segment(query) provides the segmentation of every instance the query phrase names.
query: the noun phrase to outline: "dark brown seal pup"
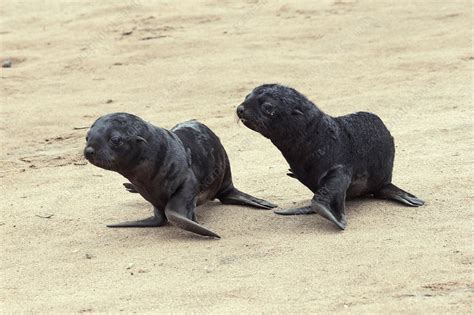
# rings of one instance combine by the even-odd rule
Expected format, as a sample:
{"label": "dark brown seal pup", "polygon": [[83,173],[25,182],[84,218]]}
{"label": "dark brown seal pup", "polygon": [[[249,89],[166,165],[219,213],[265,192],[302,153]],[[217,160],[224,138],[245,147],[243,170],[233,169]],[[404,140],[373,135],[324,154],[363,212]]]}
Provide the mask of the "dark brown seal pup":
{"label": "dark brown seal pup", "polygon": [[346,228],[345,209],[345,198],[350,197],[372,195],[377,198],[391,199],[415,207],[423,205],[423,201],[391,184],[395,150],[392,136],[379,117],[371,113],[361,112],[339,117],[332,117],[324,113],[303,95],[294,89],[276,84],[265,84],[254,89],[237,109],[237,114],[244,125],[270,139],[281,152],[291,167],[288,175],[299,180],[315,194],[310,205],[306,207],[274,212],[283,215],[292,215],[318,213],[333,222],[341,229]]}
{"label": "dark brown seal pup", "polygon": [[98,118],[91,127],[86,138],[87,144],[84,150],[85,157],[95,166],[120,173],[132,183],[123,184],[130,192],[137,192],[154,206],[154,216],[143,220],[109,225],[109,227],[156,227],[164,225],[168,220],[183,229],[205,236],[220,238],[218,235],[196,222],[195,207],[203,203],[216,198],[225,204],[246,205],[266,209],[277,207],[264,200],[253,197],[238,190],[233,186],[230,165],[227,155],[218,137],[205,125],[196,121],[190,121],[179,124],[172,129],[168,130],[154,126],[131,114],[125,113],[114,113]]}

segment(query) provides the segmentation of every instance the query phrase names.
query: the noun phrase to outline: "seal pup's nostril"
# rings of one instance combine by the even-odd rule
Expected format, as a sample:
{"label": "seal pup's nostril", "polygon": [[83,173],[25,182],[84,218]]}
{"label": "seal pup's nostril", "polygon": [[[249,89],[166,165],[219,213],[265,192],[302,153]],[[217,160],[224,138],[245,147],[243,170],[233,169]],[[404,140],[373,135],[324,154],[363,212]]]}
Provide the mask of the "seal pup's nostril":
{"label": "seal pup's nostril", "polygon": [[237,108],[237,114],[240,118],[243,114],[244,112],[244,107],[243,105],[239,105]]}
{"label": "seal pup's nostril", "polygon": [[89,158],[93,156],[95,152],[95,150],[91,147],[86,147],[84,151],[84,154],[86,158]]}

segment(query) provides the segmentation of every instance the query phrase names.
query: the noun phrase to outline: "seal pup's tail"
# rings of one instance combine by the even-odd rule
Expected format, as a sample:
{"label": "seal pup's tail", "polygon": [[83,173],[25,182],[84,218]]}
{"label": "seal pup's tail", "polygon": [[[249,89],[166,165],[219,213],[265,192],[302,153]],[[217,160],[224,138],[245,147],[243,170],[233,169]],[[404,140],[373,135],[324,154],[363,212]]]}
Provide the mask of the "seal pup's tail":
{"label": "seal pup's tail", "polygon": [[374,194],[374,197],[382,199],[388,199],[396,201],[412,207],[418,207],[423,205],[424,201],[409,193],[405,191],[390,183],[382,187],[379,191]]}

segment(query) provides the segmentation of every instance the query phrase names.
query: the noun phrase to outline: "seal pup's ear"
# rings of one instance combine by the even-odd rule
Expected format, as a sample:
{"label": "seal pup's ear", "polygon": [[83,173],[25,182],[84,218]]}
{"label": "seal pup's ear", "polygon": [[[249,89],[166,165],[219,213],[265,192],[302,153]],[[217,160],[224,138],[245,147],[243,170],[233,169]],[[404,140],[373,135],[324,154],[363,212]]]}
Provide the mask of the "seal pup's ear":
{"label": "seal pup's ear", "polygon": [[295,109],[292,110],[291,114],[294,115],[300,115],[304,116],[303,112],[300,110],[295,108]]}
{"label": "seal pup's ear", "polygon": [[137,135],[138,136],[135,136],[137,141],[146,143],[147,145],[148,143],[146,139],[142,137]]}

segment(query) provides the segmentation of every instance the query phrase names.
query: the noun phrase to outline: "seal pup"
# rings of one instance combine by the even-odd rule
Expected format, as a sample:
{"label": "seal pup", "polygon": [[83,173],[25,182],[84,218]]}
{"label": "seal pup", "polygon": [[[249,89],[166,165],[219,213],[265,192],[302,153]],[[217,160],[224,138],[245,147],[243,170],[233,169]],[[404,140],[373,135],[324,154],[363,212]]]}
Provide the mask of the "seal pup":
{"label": "seal pup", "polygon": [[421,206],[425,203],[413,195],[391,184],[395,150],[393,138],[381,119],[373,113],[359,112],[339,117],[332,117],[324,113],[303,95],[294,89],[276,84],[265,84],[255,88],[236,109],[238,117],[244,125],[268,138],[280,150],[290,166],[288,175],[297,179],[312,191],[314,195],[310,206],[274,212],[281,215],[293,215],[317,213],[336,224],[341,229],[346,229],[345,206],[345,198],[372,195],[377,198],[391,199],[413,207]]}
{"label": "seal pup", "polygon": [[158,227],[170,222],[186,230],[205,236],[220,238],[217,234],[196,222],[195,208],[207,201],[217,198],[224,204],[246,205],[258,208],[269,209],[276,207],[273,203],[253,197],[238,190],[233,185],[230,165],[226,152],[219,139],[206,125],[194,120],[181,123],[170,130],[157,127],[130,113],[112,113],[99,118],[94,122],[87,134],[84,155],[89,162],[98,167],[120,173],[131,182],[123,184],[129,192],[137,192],[154,206],[154,215],[146,219],[109,225],[107,227]]}

